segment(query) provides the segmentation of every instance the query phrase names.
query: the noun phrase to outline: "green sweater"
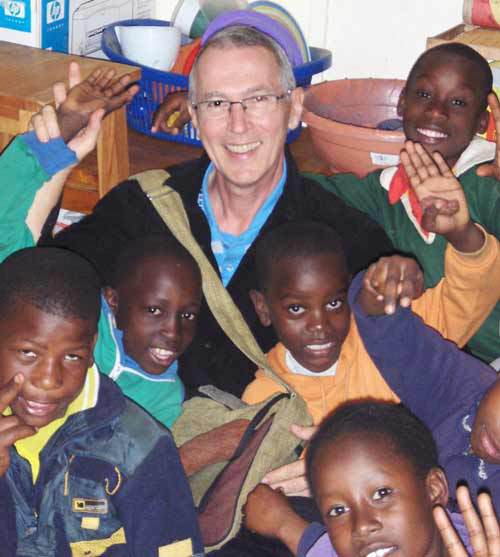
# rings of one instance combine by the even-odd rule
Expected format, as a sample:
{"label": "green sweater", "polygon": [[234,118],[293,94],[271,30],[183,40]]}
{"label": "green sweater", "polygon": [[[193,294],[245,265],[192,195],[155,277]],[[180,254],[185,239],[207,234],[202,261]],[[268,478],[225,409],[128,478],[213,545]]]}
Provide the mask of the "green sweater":
{"label": "green sweater", "polygon": [[[430,234],[426,241],[416,225],[411,221],[410,212],[404,207],[407,200],[403,199],[394,205],[389,203],[387,190],[396,168],[391,168],[380,171],[375,171],[362,180],[352,174],[341,174],[329,176],[308,175],[316,180],[326,189],[342,198],[347,204],[368,214],[382,226],[398,251],[414,256],[419,262],[424,272],[426,288],[435,286],[444,275],[444,255],[447,242],[442,236]],[[479,177],[476,173],[476,165],[492,158],[492,145],[482,140],[473,140],[458,162],[454,170],[464,190],[472,220],[480,224],[489,232],[499,238],[500,234],[500,183],[494,179]],[[473,354],[489,363],[500,357],[500,302],[473,338],[468,345]]]}
{"label": "green sweater", "polygon": [[[95,361],[101,373],[108,375],[119,385],[125,395],[133,400],[164,425],[171,427],[181,412],[184,395],[184,388],[180,379],[177,375],[177,364],[172,364],[171,368],[160,376],[154,376],[146,373],[124,352],[119,332],[105,304],[103,304],[99,324],[99,334],[94,353]],[[29,210],[37,192],[51,177],[44,171],[36,157],[19,135],[12,142],[0,157],[0,262],[17,250],[35,245],[32,234],[25,222]]]}

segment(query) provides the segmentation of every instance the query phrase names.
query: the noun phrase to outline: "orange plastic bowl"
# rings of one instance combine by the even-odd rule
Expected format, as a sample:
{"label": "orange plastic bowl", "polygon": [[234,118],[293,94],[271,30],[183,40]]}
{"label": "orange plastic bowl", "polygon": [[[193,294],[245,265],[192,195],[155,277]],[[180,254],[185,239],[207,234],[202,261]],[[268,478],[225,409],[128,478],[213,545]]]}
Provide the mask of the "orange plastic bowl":
{"label": "orange plastic bowl", "polygon": [[306,95],[302,119],[309,127],[312,141],[316,151],[329,166],[333,172],[351,172],[361,177],[376,169],[397,164],[405,138],[403,131],[386,131],[375,128],[382,121],[397,118],[397,102],[405,82],[401,80],[377,79],[347,79],[330,81],[311,87]]}

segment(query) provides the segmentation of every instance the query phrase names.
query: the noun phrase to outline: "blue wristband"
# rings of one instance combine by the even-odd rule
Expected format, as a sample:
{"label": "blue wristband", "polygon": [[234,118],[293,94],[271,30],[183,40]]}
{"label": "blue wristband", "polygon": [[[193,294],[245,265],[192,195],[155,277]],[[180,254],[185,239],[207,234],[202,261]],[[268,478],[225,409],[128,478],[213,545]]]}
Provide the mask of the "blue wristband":
{"label": "blue wristband", "polygon": [[61,137],[49,140],[46,144],[39,141],[34,131],[30,131],[21,136],[23,140],[37,159],[40,165],[49,176],[52,176],[58,172],[78,162],[75,152],[67,146]]}

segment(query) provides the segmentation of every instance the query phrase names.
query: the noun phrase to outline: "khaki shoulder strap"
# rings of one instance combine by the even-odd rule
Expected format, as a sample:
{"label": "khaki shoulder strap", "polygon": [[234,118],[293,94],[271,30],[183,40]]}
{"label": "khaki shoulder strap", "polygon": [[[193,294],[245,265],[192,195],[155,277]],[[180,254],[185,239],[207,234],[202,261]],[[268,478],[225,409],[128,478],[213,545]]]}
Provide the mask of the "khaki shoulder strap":
{"label": "khaki shoulder strap", "polygon": [[239,309],[222,283],[218,275],[193,236],[190,229],[189,221],[179,194],[164,182],[171,176],[164,170],[156,169],[143,172],[130,178],[137,181],[172,233],[177,239],[191,254],[198,264],[202,275],[203,291],[209,307],[222,329],[230,339],[244,354],[288,391],[294,393],[294,389],[290,386],[270,368],[264,355],[242,315]]}

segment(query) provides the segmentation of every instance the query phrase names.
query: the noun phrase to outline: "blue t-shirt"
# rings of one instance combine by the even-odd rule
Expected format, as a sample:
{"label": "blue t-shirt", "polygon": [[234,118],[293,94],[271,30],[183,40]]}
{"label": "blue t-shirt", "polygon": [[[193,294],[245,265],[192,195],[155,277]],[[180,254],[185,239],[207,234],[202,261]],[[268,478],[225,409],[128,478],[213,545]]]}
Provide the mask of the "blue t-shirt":
{"label": "blue t-shirt", "polygon": [[211,247],[220,272],[223,285],[227,286],[246,252],[258,235],[262,227],[270,215],[283,192],[287,177],[287,165],[284,159],[282,174],[276,186],[256,214],[248,228],[244,232],[237,236],[221,231],[215,219],[208,194],[208,185],[209,177],[214,168],[213,162],[208,166],[203,179],[202,188],[198,197],[198,203],[207,218],[211,232]]}

